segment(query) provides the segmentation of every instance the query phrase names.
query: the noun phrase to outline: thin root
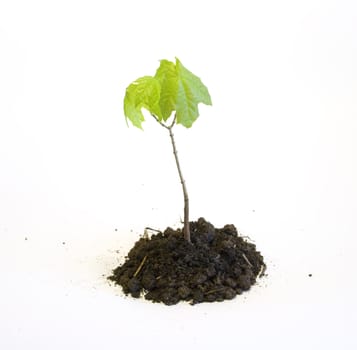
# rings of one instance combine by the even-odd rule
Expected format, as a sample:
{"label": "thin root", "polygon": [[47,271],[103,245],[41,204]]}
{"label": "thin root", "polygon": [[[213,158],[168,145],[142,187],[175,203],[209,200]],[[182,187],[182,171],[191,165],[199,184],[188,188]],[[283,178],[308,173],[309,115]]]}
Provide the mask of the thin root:
{"label": "thin root", "polygon": [[257,277],[260,278],[264,276],[266,269],[267,268],[265,264],[262,264],[259,272]]}
{"label": "thin root", "polygon": [[222,291],[226,288],[218,288],[211,290],[205,293],[205,295],[213,294],[213,293]]}
{"label": "thin root", "polygon": [[243,257],[250,267],[254,267],[253,266],[248,259],[244,253],[242,253],[242,255]]}
{"label": "thin root", "polygon": [[134,277],[136,277],[138,275],[142,268],[144,264],[147,259],[147,255],[146,255],[141,262],[139,266],[135,272],[133,276]]}
{"label": "thin root", "polygon": [[248,236],[246,235],[240,237],[243,237],[241,238],[248,240],[253,243],[255,243],[255,241]]}
{"label": "thin root", "polygon": [[143,238],[148,240],[149,238],[148,230],[149,231],[153,231],[159,233],[163,233],[159,230],[148,227],[145,227],[144,232]]}
{"label": "thin root", "polygon": [[145,230],[148,230],[160,233],[163,233],[161,231],[153,228],[147,227],[145,227]]}

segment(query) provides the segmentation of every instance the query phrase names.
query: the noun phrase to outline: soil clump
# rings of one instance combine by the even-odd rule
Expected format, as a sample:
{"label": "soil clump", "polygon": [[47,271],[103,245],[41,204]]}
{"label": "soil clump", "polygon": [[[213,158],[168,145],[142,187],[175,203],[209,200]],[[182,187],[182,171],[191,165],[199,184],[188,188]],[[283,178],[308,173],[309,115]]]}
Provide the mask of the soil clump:
{"label": "soil clump", "polygon": [[173,305],[181,301],[187,301],[193,304],[231,299],[249,289],[256,281],[257,277],[263,276],[266,268],[263,257],[254,244],[239,236],[236,228],[232,225],[226,225],[222,228],[216,228],[205,219],[201,218],[194,222],[190,222],[191,243],[184,240],[182,230],[178,229],[167,228],[164,232],[159,232],[149,237],[145,236],[140,238],[128,254],[124,263],[115,269],[109,279],[122,287],[125,294],[136,298],[143,296],[148,300]]}

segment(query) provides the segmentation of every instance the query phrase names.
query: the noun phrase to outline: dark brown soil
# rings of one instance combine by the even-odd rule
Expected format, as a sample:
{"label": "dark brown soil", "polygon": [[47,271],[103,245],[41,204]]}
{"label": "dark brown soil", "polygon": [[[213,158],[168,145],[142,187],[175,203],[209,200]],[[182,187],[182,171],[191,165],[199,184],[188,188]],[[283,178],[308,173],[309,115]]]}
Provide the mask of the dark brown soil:
{"label": "dark brown soil", "polygon": [[124,263],[115,269],[109,279],[122,286],[124,293],[137,298],[143,295],[146,299],[156,302],[162,302],[168,305],[172,305],[182,301],[188,301],[194,304],[204,302],[222,301],[228,299],[233,299],[236,295],[248,290],[256,281],[256,277],[264,275],[265,265],[262,255],[256,249],[255,245],[238,236],[236,228],[232,225],[227,225],[219,230],[201,217],[197,222],[191,222],[190,227],[192,244],[184,240],[182,231],[169,228],[150,237],[143,237],[139,239],[129,253]]}

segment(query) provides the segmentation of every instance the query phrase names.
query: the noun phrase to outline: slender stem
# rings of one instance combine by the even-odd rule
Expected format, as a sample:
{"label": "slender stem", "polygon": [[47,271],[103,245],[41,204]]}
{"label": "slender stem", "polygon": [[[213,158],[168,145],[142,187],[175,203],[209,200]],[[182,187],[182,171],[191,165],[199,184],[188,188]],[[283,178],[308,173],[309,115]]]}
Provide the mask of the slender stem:
{"label": "slender stem", "polygon": [[189,199],[185,181],[183,177],[183,176],[179,160],[175,142],[174,135],[172,131],[172,125],[169,129],[169,132],[173,149],[173,151],[175,158],[177,168],[182,186],[184,198],[184,238],[189,242],[191,242],[190,234],[189,221]]}
{"label": "slender stem", "polygon": [[179,160],[173,132],[172,133],[172,129],[174,125],[176,120],[176,115],[174,118],[172,123],[169,127],[163,123],[154,115],[152,115],[155,119],[162,127],[166,128],[169,132],[170,137],[177,168],[179,174],[180,180],[182,186],[184,199],[184,238],[189,242],[191,242],[189,223],[189,199],[185,181],[182,172]]}

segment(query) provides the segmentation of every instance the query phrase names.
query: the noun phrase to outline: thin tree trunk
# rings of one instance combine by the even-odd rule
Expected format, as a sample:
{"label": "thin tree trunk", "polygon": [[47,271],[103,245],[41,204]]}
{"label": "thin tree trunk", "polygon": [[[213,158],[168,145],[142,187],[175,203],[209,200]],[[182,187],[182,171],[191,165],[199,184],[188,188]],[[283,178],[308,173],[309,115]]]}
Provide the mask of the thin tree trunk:
{"label": "thin tree trunk", "polygon": [[170,126],[166,125],[162,122],[153,114],[152,115],[157,122],[163,127],[169,131],[170,136],[177,168],[182,186],[184,198],[184,237],[187,241],[191,243],[190,231],[189,222],[189,199],[187,190],[185,182],[178,157],[178,153],[176,147],[174,136],[172,129],[175,124],[176,120],[176,114]]}
{"label": "thin tree trunk", "polygon": [[168,128],[170,135],[172,145],[176,163],[180,179],[182,186],[184,198],[184,238],[189,242],[191,242],[189,223],[189,199],[185,181],[183,177],[181,169],[175,142],[174,135],[172,131],[172,126]]}

